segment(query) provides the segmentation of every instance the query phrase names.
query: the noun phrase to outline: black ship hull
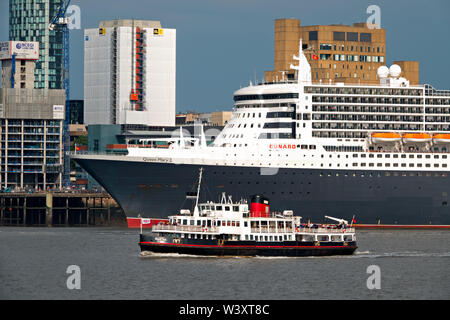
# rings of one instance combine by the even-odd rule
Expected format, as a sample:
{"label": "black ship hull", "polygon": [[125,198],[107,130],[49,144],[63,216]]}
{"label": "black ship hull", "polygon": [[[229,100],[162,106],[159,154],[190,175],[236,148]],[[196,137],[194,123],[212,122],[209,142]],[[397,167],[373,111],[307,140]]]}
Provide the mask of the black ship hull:
{"label": "black ship hull", "polygon": [[[324,222],[324,215],[338,216],[350,220],[354,216],[358,224],[405,225],[450,225],[450,206],[447,201],[450,190],[450,180],[446,172],[353,170],[282,168],[276,171],[255,167],[203,165],[202,195],[207,199],[218,199],[224,191],[238,201],[242,197],[248,198],[255,193],[270,197],[272,210],[294,209],[295,214],[316,222]],[[195,191],[200,165],[86,159],[76,158],[75,160],[107,190],[121,206],[128,217],[164,218],[179,211],[179,208],[188,207],[186,192]]]}
{"label": "black ship hull", "polygon": [[322,242],[318,244],[311,242],[285,241],[281,242],[238,241],[203,240],[185,239],[180,239],[179,243],[164,243],[154,242],[153,237],[146,236],[141,234],[139,244],[141,252],[166,253],[172,253],[189,255],[212,256],[269,256],[290,257],[313,256],[350,255],[357,249],[356,242]]}

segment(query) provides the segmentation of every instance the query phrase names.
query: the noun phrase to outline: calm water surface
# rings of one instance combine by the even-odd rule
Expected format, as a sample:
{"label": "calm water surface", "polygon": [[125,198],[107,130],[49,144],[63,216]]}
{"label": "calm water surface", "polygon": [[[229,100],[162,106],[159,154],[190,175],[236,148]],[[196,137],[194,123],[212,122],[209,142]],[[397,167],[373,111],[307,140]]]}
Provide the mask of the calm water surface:
{"label": "calm water surface", "polygon": [[[386,231],[358,231],[358,249],[353,256],[345,257],[281,258],[223,258],[180,256],[174,255],[140,256],[138,244],[138,231],[123,229],[97,228],[25,228],[3,227],[0,231],[0,299],[228,299],[269,299],[273,300],[288,299],[450,299],[450,231]],[[65,271],[69,265],[78,265],[81,270],[81,290],[67,290],[66,282],[69,275]],[[381,271],[381,290],[368,290],[367,285],[367,268],[371,265],[377,265]]]}

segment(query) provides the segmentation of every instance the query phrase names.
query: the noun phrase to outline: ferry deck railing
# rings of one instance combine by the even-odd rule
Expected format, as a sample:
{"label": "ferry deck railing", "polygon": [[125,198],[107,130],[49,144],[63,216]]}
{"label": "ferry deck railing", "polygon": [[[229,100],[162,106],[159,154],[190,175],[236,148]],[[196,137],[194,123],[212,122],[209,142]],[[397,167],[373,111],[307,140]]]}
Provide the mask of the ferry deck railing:
{"label": "ferry deck railing", "polygon": [[308,233],[317,234],[322,233],[333,234],[354,233],[356,228],[345,228],[347,229],[342,228],[338,229],[339,228],[315,228],[311,227],[311,228],[306,227],[298,228],[292,229],[294,228],[283,228],[263,227],[259,228],[252,227],[251,230],[252,233],[292,233],[295,229],[295,233]]}
{"label": "ferry deck railing", "polygon": [[218,233],[218,228],[209,226],[207,227],[203,226],[199,226],[173,225],[159,224],[157,225],[153,225],[152,227],[152,231],[160,232],[162,231],[166,231],[187,232],[191,232],[210,233]]}

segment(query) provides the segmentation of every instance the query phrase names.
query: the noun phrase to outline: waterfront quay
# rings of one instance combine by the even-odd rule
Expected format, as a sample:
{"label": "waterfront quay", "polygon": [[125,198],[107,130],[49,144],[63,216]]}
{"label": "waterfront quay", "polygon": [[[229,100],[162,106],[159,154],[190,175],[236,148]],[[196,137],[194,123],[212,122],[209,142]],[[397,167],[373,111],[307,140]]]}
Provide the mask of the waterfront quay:
{"label": "waterfront quay", "polygon": [[80,192],[79,191],[58,191],[36,192],[31,193],[23,192],[0,193],[0,226],[40,226],[44,227],[63,226],[126,226],[126,218],[121,208],[108,193],[100,192],[92,192],[86,191]]}

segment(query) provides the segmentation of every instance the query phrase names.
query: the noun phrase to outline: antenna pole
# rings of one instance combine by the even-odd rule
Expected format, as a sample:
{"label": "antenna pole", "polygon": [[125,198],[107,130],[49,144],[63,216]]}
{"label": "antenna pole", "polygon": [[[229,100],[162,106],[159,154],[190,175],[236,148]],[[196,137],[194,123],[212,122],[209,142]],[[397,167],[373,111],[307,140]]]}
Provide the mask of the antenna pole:
{"label": "antenna pole", "polygon": [[199,180],[198,185],[197,194],[195,207],[196,209],[198,204],[199,198],[200,189],[202,177],[203,168],[201,167],[199,171],[200,172],[199,176]]}

